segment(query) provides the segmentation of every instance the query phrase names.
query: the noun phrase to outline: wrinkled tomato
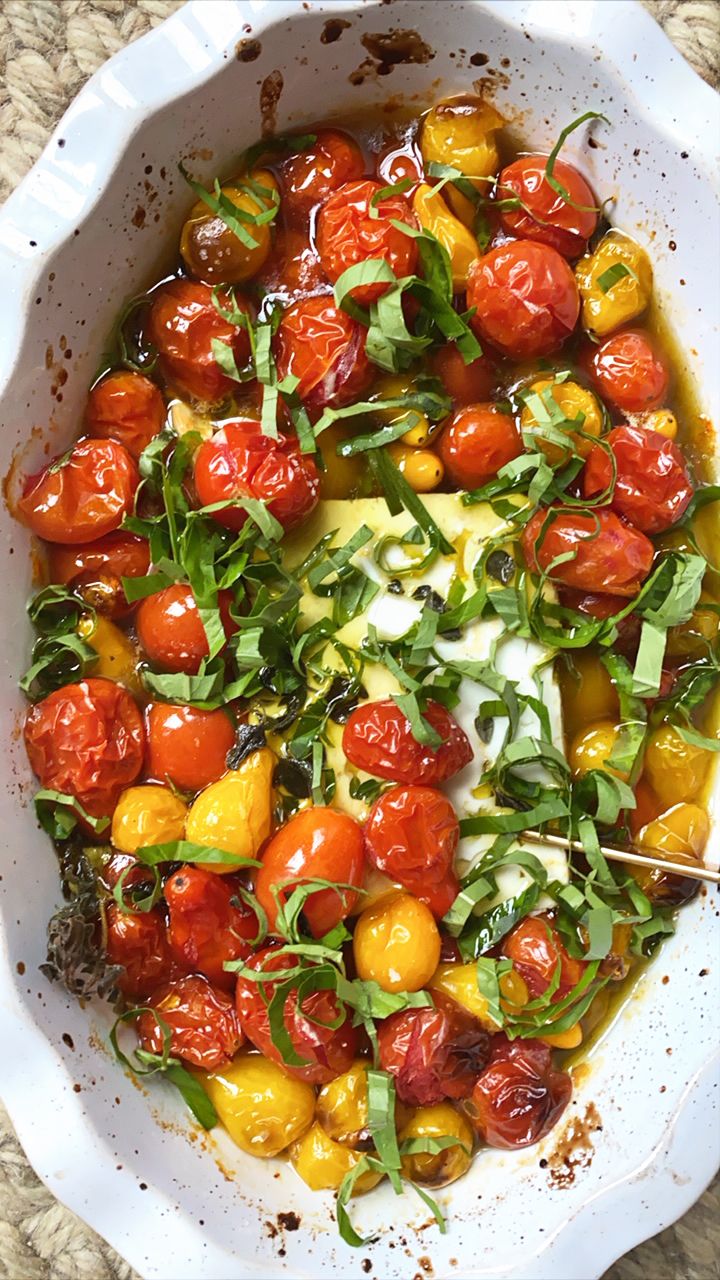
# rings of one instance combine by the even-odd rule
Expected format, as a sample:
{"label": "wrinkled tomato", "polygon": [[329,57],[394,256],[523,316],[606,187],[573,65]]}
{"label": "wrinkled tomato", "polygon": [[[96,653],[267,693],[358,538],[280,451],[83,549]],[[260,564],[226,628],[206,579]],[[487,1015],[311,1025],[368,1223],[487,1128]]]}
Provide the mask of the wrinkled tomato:
{"label": "wrinkled tomato", "polygon": [[[623,516],[635,527],[649,534],[657,534],[667,529],[683,516],[693,496],[693,487],[681,451],[673,441],[657,432],[630,425],[623,425],[613,429],[605,439],[615,458],[616,478],[610,505],[619,515]],[[612,483],[613,473],[612,464],[606,448],[594,445],[587,459],[582,476],[584,497],[591,497],[606,490]]]}
{"label": "wrinkled tomato", "polygon": [[378,1025],[379,1056],[382,1068],[394,1077],[398,1099],[410,1106],[433,1105],[447,1098],[458,1099],[469,1097],[476,1079],[489,1060],[491,1037],[481,1024],[452,1000],[434,994],[435,1007],[410,1008],[393,1014]]}
{"label": "wrinkled tomato", "polygon": [[[192,590],[187,584],[177,583],[144,598],[137,612],[137,631],[140,644],[150,662],[171,672],[197,673],[202,660],[209,655],[208,640]],[[230,592],[220,593],[220,612],[227,637],[235,628],[229,612],[232,601]]]}
{"label": "wrinkled tomato", "polygon": [[553,175],[569,194],[570,202],[554,190],[546,176],[547,156],[522,156],[501,171],[499,182],[499,197],[504,200],[515,195],[523,202],[521,208],[504,208],[501,213],[501,223],[506,232],[518,238],[525,238],[548,245],[567,258],[575,258],[584,252],[588,241],[595,229],[598,215],[592,190],[581,173],[571,165],[556,159]]}
{"label": "wrinkled tomato", "polygon": [[306,224],[314,207],[343,185],[361,178],[364,171],[363,155],[355,141],[346,134],[337,129],[321,129],[316,132],[315,141],[283,163],[280,170],[283,215],[291,223]]}
{"label": "wrinkled tomato", "polygon": [[148,912],[126,913],[112,902],[106,912],[107,928],[106,952],[111,964],[123,966],[124,971],[117,983],[122,994],[133,1001],[144,1000],[159,986],[171,980],[177,973],[167,945],[165,921],[159,909],[154,908]]}
{"label": "wrinkled tomato", "polygon": [[259,929],[258,920],[253,910],[237,894],[237,879],[231,876],[219,876],[195,866],[185,866],[174,872],[165,883],[164,894],[169,913],[168,942],[174,958],[187,970],[196,970],[223,989],[233,989],[236,976],[223,968],[225,961],[248,958]]}
{"label": "wrinkled tomato", "polygon": [[[212,344],[217,340],[230,348],[238,368],[242,369],[250,358],[250,341],[247,329],[224,318],[213,302],[213,291],[209,285],[185,280],[173,280],[160,288],[153,297],[148,326],[148,337],[159,353],[160,367],[165,378],[182,392],[204,403],[216,403],[229,394],[235,385],[216,362]],[[232,299],[222,294],[218,302],[227,311],[240,310],[248,316],[252,315],[250,304],[234,290]]]}
{"label": "wrinkled tomato", "polygon": [[550,354],[558,349],[574,329],[578,318],[580,302],[574,276],[565,259],[550,246],[529,240],[507,242],[485,254],[471,266],[467,284],[467,304],[477,309],[470,321],[481,339],[490,343],[505,355],[515,359],[529,359]]}
{"label": "wrinkled tomato", "polygon": [[440,791],[428,786],[410,785],[394,787],[380,796],[371,809],[365,829],[365,843],[369,862],[380,871],[417,895],[417,891],[437,887],[448,878],[459,839],[459,823],[451,803]]}
{"label": "wrinkled tomato", "polygon": [[[242,1042],[242,1038],[233,1001],[223,992],[214,988],[203,976],[191,975],[162,986],[153,992],[148,1002],[170,1030],[169,1054],[205,1071],[212,1071],[226,1064],[234,1055]],[[136,1027],[141,1046],[146,1051],[162,1055],[164,1048],[163,1029],[153,1014],[146,1012],[139,1016]]]}
{"label": "wrinkled tomato", "polygon": [[[329,197],[321,208],[318,216],[316,242],[322,265],[329,279],[335,283],[346,269],[372,259],[383,259],[396,277],[413,274],[417,263],[417,250],[414,238],[392,224],[394,219],[416,230],[417,222],[408,203],[402,195],[391,195],[376,199],[383,188],[377,182],[367,180],[346,184]],[[366,306],[383,294],[390,286],[386,283],[359,285],[351,291],[351,297],[359,305]]]}
{"label": "wrinkled tomato", "polygon": [[247,519],[247,512],[240,507],[231,507],[235,500],[247,498],[260,499],[267,502],[270,511],[285,529],[291,528],[312,511],[318,499],[319,481],[316,465],[310,456],[302,454],[295,438],[281,435],[277,441],[263,434],[259,422],[252,420],[239,420],[227,423],[199,448],[195,461],[195,485],[200,501],[204,506],[227,500],[229,509],[216,511],[213,517],[230,529],[240,530]]}
{"label": "wrinkled tomato", "polygon": [[491,1146],[506,1149],[520,1148],[535,1144],[552,1129],[569,1103],[572,1093],[572,1081],[569,1073],[553,1069],[550,1047],[536,1040],[508,1042],[504,1036],[495,1036],[490,1063],[480,1076],[472,1092],[473,1119],[482,1139]]}
{"label": "wrinkled tomato", "polygon": [[310,411],[318,411],[329,405],[336,407],[346,405],[360,398],[372,379],[373,369],[365,350],[366,329],[335,305],[331,298],[322,296],[299,301],[285,311],[275,339],[277,371],[281,380],[290,375],[299,378],[295,391]]}
{"label": "wrinkled tomato", "polygon": [[586,967],[585,962],[569,955],[549,917],[544,915],[526,917],[507,935],[502,944],[502,953],[513,961],[513,965],[525,982],[531,997],[535,998],[543,994],[558,977],[558,986],[552,1000],[560,999],[579,983]]}
{"label": "wrinkled tomato", "polygon": [[[627,597],[634,596],[650,570],[654,552],[652,543],[644,534],[630,527],[605,507],[587,514],[565,512],[548,516],[548,509],[540,509],[531,519],[522,534],[522,545],[527,564],[536,573],[540,567],[545,572],[556,558],[570,551],[575,552],[575,558],[558,565],[549,573],[553,580],[586,592],[605,592]],[[541,534],[546,521],[547,527],[541,541]]]}
{"label": "wrinkled tomato", "polygon": [[85,415],[85,424],[89,435],[96,438],[111,438],[123,444],[136,459],[150,441],[161,431],[165,423],[166,411],[162,394],[150,379],[141,374],[128,371],[117,371],[109,374],[94,386],[89,395]]}
{"label": "wrinkled tomato", "polygon": [[440,379],[456,407],[480,403],[488,401],[497,382],[497,370],[490,358],[485,354],[466,364],[455,343],[447,343],[433,354],[430,361],[433,373]]}
{"label": "wrinkled tomato", "polygon": [[437,749],[421,743],[413,736],[409,721],[392,699],[361,704],[353,710],[344,728],[342,743],[344,753],[352,765],[377,777],[400,783],[417,783],[423,785],[434,785],[447,781],[473,759],[472,747],[465,733],[445,707],[436,702],[429,702],[424,717],[442,740]]}
{"label": "wrinkled tomato", "polygon": [[321,294],[331,295],[331,288],[320,263],[317,253],[310,241],[308,231],[290,227],[280,227],[276,233],[273,249],[258,277],[258,284],[267,291],[287,299],[293,299]]}
{"label": "wrinkled tomato", "polygon": [[18,514],[33,533],[49,542],[73,545],[93,541],[118,528],[126,514],[131,510],[139,480],[137,466],[124,446],[112,440],[84,439],[77,443],[64,458],[56,459],[46,468],[27,480],[24,493],[18,504]]}
{"label": "wrinkled tomato", "polygon": [[[293,816],[278,830],[265,847],[255,881],[255,893],[267,916],[270,932],[276,929],[277,905],[273,890],[279,891],[278,898],[285,903],[295,887],[305,881],[315,879],[329,880],[335,883],[361,887],[365,868],[365,854],[362,829],[354,819],[334,809],[321,806],[316,806]],[[351,891],[338,892],[332,889],[323,889],[308,896],[302,909],[311,934],[318,939],[344,919],[357,903],[358,894]],[[286,890],[280,889],[285,881],[292,882]]]}
{"label": "wrinkled tomato", "polygon": [[122,578],[141,577],[148,573],[150,561],[148,540],[119,530],[108,534],[94,542],[69,547],[53,544],[48,547],[48,565],[50,582],[70,586],[105,616],[116,618],[124,616],[135,608],[135,604],[129,604],[122,585]]}
{"label": "wrinkled tomato", "polygon": [[594,347],[584,354],[583,363],[600,394],[617,409],[623,412],[638,412],[659,408],[666,398],[669,385],[669,371],[665,362],[656,350],[649,336],[640,330],[626,330],[609,336],[600,346]]}
{"label": "wrinkled tomato", "polygon": [[523,452],[522,439],[512,416],[500,411],[492,404],[473,404],[457,410],[448,421],[440,438],[438,451],[444,464],[446,473],[451,482],[461,488],[472,489],[495,477],[500,469]]}
{"label": "wrinkled tomato", "polygon": [[233,724],[224,709],[206,710],[189,706],[159,703],[149,706],[146,713],[147,751],[147,776],[162,782],[169,782],[183,791],[196,792],[220,778],[226,770],[226,756],[234,744],[235,732]]}

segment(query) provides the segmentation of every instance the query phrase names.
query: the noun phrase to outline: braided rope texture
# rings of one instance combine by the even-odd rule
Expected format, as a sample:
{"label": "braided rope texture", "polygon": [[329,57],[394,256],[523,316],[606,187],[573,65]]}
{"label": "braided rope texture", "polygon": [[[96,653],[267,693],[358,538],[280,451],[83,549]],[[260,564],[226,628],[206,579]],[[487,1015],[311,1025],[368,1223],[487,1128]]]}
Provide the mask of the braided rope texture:
{"label": "braided rope texture", "polygon": [[[115,52],[159,24],[180,7],[180,0],[0,0],[0,199],[4,199],[33,164],[62,113],[90,75]],[[0,1105],[0,1280],[140,1280],[134,1272],[107,1244],[53,1198],[29,1167],[4,1110]],[[603,1280],[720,1280],[720,1182],[716,1182],[680,1222],[629,1253],[609,1270]],[[647,8],[698,73],[716,87],[720,81],[720,3],[716,0],[643,0]]]}

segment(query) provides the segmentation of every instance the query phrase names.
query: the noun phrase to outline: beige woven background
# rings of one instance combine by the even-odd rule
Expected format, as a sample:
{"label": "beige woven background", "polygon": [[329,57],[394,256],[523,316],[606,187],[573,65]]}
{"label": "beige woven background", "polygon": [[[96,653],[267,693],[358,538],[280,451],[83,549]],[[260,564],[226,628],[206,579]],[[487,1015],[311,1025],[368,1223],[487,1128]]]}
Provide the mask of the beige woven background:
{"label": "beige woven background", "polygon": [[[0,0],[0,199],[4,199],[38,157],[49,134],[73,96],[104,60],[152,28],[180,7],[179,0]],[[0,1280],[137,1280],[130,1268],[99,1238],[51,1197],[30,1168],[0,1105]],[[720,1280],[720,1185],[717,1181],[683,1220],[623,1258],[607,1274],[604,1280]],[[699,73],[716,86],[720,78],[720,0],[649,0],[646,6]]]}

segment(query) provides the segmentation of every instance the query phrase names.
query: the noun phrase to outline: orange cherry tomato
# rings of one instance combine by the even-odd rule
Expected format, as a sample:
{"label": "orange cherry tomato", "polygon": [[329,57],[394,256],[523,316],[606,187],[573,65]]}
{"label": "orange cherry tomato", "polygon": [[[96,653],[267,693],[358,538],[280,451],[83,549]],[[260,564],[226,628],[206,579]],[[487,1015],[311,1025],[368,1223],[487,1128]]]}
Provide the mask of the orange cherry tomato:
{"label": "orange cherry tomato", "polygon": [[[240,498],[254,498],[266,501],[271,512],[287,530],[308,515],[316,504],[319,492],[319,479],[316,466],[311,456],[301,454],[296,438],[282,435],[276,440],[262,434],[259,422],[252,420],[238,420],[227,423],[199,448],[195,461],[195,486],[200,501],[204,506],[227,500],[229,504]],[[214,512],[214,518],[230,529],[239,530],[247,520],[247,514],[241,507]]]}
{"label": "orange cherry tomato", "polygon": [[469,489],[478,487],[497,475],[500,468],[524,452],[522,440],[512,415],[500,412],[493,404],[473,404],[457,410],[444,428],[439,441],[438,450],[449,479],[460,488]]}
{"label": "orange cherry tomato", "polygon": [[[575,558],[556,566],[549,574],[553,580],[585,592],[606,592],[625,597],[634,596],[651,568],[654,552],[653,545],[645,535],[627,525],[607,508],[600,508],[591,514],[573,513],[548,514],[548,509],[542,509],[535,513],[525,528],[521,539],[526,562],[532,571],[548,570],[555,559],[569,551],[575,552]],[[541,534],[547,520],[547,527],[541,541]]]}
{"label": "orange cherry tomato", "polygon": [[[422,180],[422,166],[416,155],[404,147],[393,144],[390,150],[386,150],[377,157],[376,170],[378,178],[383,185],[394,185],[406,179],[417,185]],[[408,188],[404,194],[408,199],[412,193],[412,188]]]}
{"label": "orange cherry tomato", "polygon": [[127,512],[131,510],[139,480],[136,464],[124,446],[112,440],[85,439],[78,442],[64,458],[56,459],[43,470],[27,480],[24,493],[18,504],[18,515],[33,533],[49,542],[72,545],[93,541],[118,528]]}
{"label": "orange cherry tomato", "polygon": [[288,222],[302,225],[308,222],[312,209],[344,184],[361,178],[365,168],[362,152],[354,140],[338,129],[318,129],[315,141],[302,151],[292,156],[281,165],[280,172],[283,213]]}
{"label": "orange cherry tomato", "polygon": [[[207,638],[192,590],[186,583],[176,583],[143,599],[137,613],[137,631],[140,644],[150,662],[172,672],[196,673],[202,660],[210,654]],[[229,611],[232,600],[230,593],[221,593],[220,608],[226,636],[230,635],[234,627]]]}
{"label": "orange cherry tomato", "polygon": [[635,412],[656,409],[666,401],[670,378],[668,367],[645,332],[638,330],[625,330],[609,336],[601,345],[584,352],[583,361],[599,393],[621,412]]}
{"label": "orange cherry tomato", "polygon": [[409,1106],[433,1105],[446,1099],[459,1099],[468,1097],[479,1074],[488,1062],[491,1038],[481,1024],[451,999],[434,993],[434,1007],[409,1008],[392,1014],[378,1025],[379,1054],[381,1067],[394,1077],[398,1099]]}
{"label": "orange cherry tomato", "polygon": [[[395,227],[392,220],[399,221],[412,228],[417,228],[417,221],[408,203],[402,195],[390,195],[378,201],[372,210],[379,216],[371,217],[371,202],[383,188],[373,180],[346,183],[326,200],[318,215],[316,242],[322,265],[329,278],[334,284],[346,269],[370,259],[383,259],[398,278],[413,273],[417,263],[417,250],[414,238]],[[378,283],[356,287],[350,294],[356,303],[365,307],[388,290],[388,284]]]}
{"label": "orange cherry tomato", "polygon": [[93,817],[110,816],[121,792],[135,781],[141,772],[144,753],[144,731],[141,715],[131,695],[119,684],[103,678],[91,678],[64,686],[30,708],[25,721],[24,734],[29,761],[42,786],[75,797]]}
{"label": "orange cherry tomato", "polygon": [[[213,353],[212,342],[217,340],[231,347],[238,368],[243,368],[250,358],[250,339],[245,327],[231,323],[222,316],[213,302],[213,291],[209,285],[178,279],[163,285],[153,296],[148,325],[148,337],[159,353],[161,370],[165,378],[182,392],[204,403],[217,403],[233,390],[235,384],[222,370]],[[251,305],[234,290],[232,305],[251,317]],[[220,301],[226,311],[231,309],[230,298],[221,293]]]}
{"label": "orange cherry tomato", "polygon": [[183,791],[197,792],[221,777],[226,771],[226,756],[234,744],[235,734],[233,723],[223,709],[206,710],[189,706],[158,703],[148,707],[146,713],[147,750],[147,773],[149,777],[164,782],[168,781]]}
{"label": "orange cherry tomato", "polygon": [[467,304],[477,309],[470,322],[481,339],[490,343],[506,356],[515,359],[531,359],[557,351],[574,329],[579,315],[580,301],[573,273],[565,259],[554,248],[525,239],[500,245],[477,260],[470,268],[467,286]]}
{"label": "orange cherry tomato", "polygon": [[96,438],[109,438],[120,441],[134,457],[138,457],[147,445],[163,428],[166,417],[165,405],[161,392],[150,379],[136,372],[118,371],[109,374],[94,386],[89,395],[85,415],[85,424],[89,435]]}
{"label": "orange cherry tomato", "polygon": [[165,919],[157,907],[148,912],[128,913],[111,902],[106,911],[107,934],[106,951],[111,964],[123,966],[124,971],[118,979],[118,986],[123,995],[134,1001],[144,1000],[161,985],[171,980],[177,972],[167,945]]}
{"label": "orange cherry tomato", "polygon": [[492,361],[485,354],[466,364],[455,343],[448,343],[437,350],[431,357],[431,366],[434,373],[441,381],[456,406],[474,404],[488,401],[497,381],[497,371]]}
{"label": "orange cherry tomato", "polygon": [[567,258],[576,258],[585,251],[587,242],[594,232],[598,217],[593,192],[583,175],[573,166],[561,160],[554,162],[554,176],[570,195],[572,204],[555,191],[546,178],[547,155],[522,156],[500,171],[498,197],[503,200],[516,194],[526,207],[501,210],[501,223],[506,232],[518,238],[525,238],[548,245]]}
{"label": "orange cherry tomato", "polygon": [[[268,918],[271,933],[276,928],[277,906],[273,890],[279,890],[285,881],[296,881],[278,895],[285,902],[297,884],[315,878],[361,887],[365,868],[365,854],[362,828],[351,817],[331,808],[316,806],[293,815],[275,834],[266,845],[255,881],[255,893]],[[321,937],[344,919],[357,903],[358,894],[325,889],[309,895],[303,907],[303,913],[313,937]]]}
{"label": "orange cherry tomato", "polygon": [[544,993],[553,980],[559,963],[560,971],[559,985],[552,999],[559,1000],[579,982],[586,968],[585,962],[569,955],[548,915],[526,916],[505,938],[502,945],[502,953],[513,961],[513,965],[525,982],[532,997],[536,998]]}
{"label": "orange cherry tomato", "polygon": [[494,1036],[491,1061],[479,1077],[472,1092],[472,1118],[482,1139],[491,1146],[506,1149],[520,1148],[535,1144],[552,1129],[569,1103],[572,1093],[572,1081],[569,1073],[553,1069],[550,1047],[535,1039],[510,1042],[502,1035]]}
{"label": "orange cherry tomato", "polygon": [[365,842],[368,859],[371,865],[418,896],[417,891],[437,886],[447,878],[452,865],[459,838],[459,824],[452,805],[442,792],[430,786],[408,785],[392,788],[379,797],[372,807],[365,828]]}
{"label": "orange cherry tomato", "polygon": [[[233,1058],[243,1040],[233,1002],[223,991],[214,988],[202,975],[189,975],[162,986],[153,992],[148,1003],[155,1010],[170,1030],[169,1054],[203,1070],[210,1071],[220,1068]],[[142,1048],[148,1052],[162,1054],[164,1047],[163,1030],[152,1013],[142,1013],[136,1022],[136,1029]]]}
{"label": "orange cherry tomato", "polygon": [[[693,496],[693,487],[681,451],[674,442],[657,432],[633,425],[623,425],[613,429],[605,439],[615,458],[616,478],[610,505],[619,515],[623,516],[636,528],[650,534],[657,534],[667,529],[682,517]],[[594,446],[588,456],[582,475],[584,497],[591,497],[607,489],[612,481],[613,472],[611,460],[605,448]]]}
{"label": "orange cherry tomato", "polygon": [[342,742],[343,750],[350,763],[372,775],[400,783],[416,783],[424,785],[435,785],[448,780],[473,759],[472,747],[465,733],[443,705],[434,701],[428,704],[424,717],[443,740],[437,748],[422,744],[412,734],[410,723],[392,699],[360,704],[352,711],[345,725]]}
{"label": "orange cherry tomato", "polygon": [[310,411],[318,411],[329,405],[339,407],[358,400],[373,379],[373,369],[365,350],[366,329],[346,313],[335,306],[331,298],[319,296],[298,301],[285,312],[275,338],[277,371],[281,380],[289,374],[300,378],[295,391]]}
{"label": "orange cherry tomato", "polygon": [[224,962],[248,958],[252,951],[252,944],[258,933],[259,925],[255,912],[237,896],[237,877],[217,875],[191,865],[182,867],[173,873],[165,883],[164,894],[169,913],[168,942],[173,957],[184,969],[198,971],[218,986],[230,990],[234,988],[235,974],[224,969]]}
{"label": "orange cherry tomato", "polygon": [[56,543],[48,547],[48,565],[50,582],[71,586],[96,607],[100,613],[113,618],[123,617],[137,606],[128,603],[122,584],[122,578],[141,577],[147,574],[149,569],[149,545],[146,539],[121,531],[114,531],[91,543],[67,547]]}

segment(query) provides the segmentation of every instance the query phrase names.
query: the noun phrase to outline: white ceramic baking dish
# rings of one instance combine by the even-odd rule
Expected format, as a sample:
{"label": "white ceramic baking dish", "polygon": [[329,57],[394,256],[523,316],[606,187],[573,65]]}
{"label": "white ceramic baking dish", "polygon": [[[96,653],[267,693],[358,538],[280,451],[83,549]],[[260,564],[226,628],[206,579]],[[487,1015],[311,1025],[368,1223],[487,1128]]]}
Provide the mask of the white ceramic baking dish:
{"label": "white ceramic baking dish", "polygon": [[[612,125],[596,129],[597,149],[585,150],[577,133],[567,151],[587,170],[600,197],[616,196],[614,219],[651,247],[663,309],[670,315],[710,416],[718,409],[717,301],[720,296],[712,144],[718,133],[717,97],[690,70],[639,5],[626,1],[403,0],[402,4],[195,0],[155,32],[112,59],[77,97],[38,163],[0,215],[0,261],[3,279],[0,469],[29,468],[73,439],[86,389],[118,305],[148,283],[177,231],[189,196],[175,166],[184,157],[201,178],[221,170],[267,126],[287,127],[396,100],[425,102],[483,79],[535,146],[550,144],[563,124],[590,107],[607,113]],[[53,1192],[111,1242],[144,1277],[202,1280],[260,1276],[334,1277],[441,1275],[591,1280],[626,1250],[683,1214],[711,1179],[718,1153],[717,1096],[712,1090],[719,987],[717,894],[700,896],[681,916],[680,926],[580,1074],[568,1122],[538,1147],[516,1154],[485,1152],[465,1179],[440,1196],[450,1217],[447,1235],[440,1235],[417,1200],[381,1190],[357,1206],[360,1226],[383,1228],[378,1243],[356,1252],[338,1242],[329,1197],[315,1195],[283,1164],[246,1158],[227,1142],[192,1135],[182,1110],[160,1084],[147,1096],[117,1070],[104,1046],[111,1014],[102,1006],[82,1009],[40,976],[46,921],[60,897],[54,855],[27,806],[33,787],[16,730],[23,706],[14,686],[31,642],[22,607],[31,585],[28,539],[3,510],[2,702],[4,791],[0,802],[2,1091],[30,1160]],[[428,48],[415,62],[377,61],[372,34],[415,30]]]}

